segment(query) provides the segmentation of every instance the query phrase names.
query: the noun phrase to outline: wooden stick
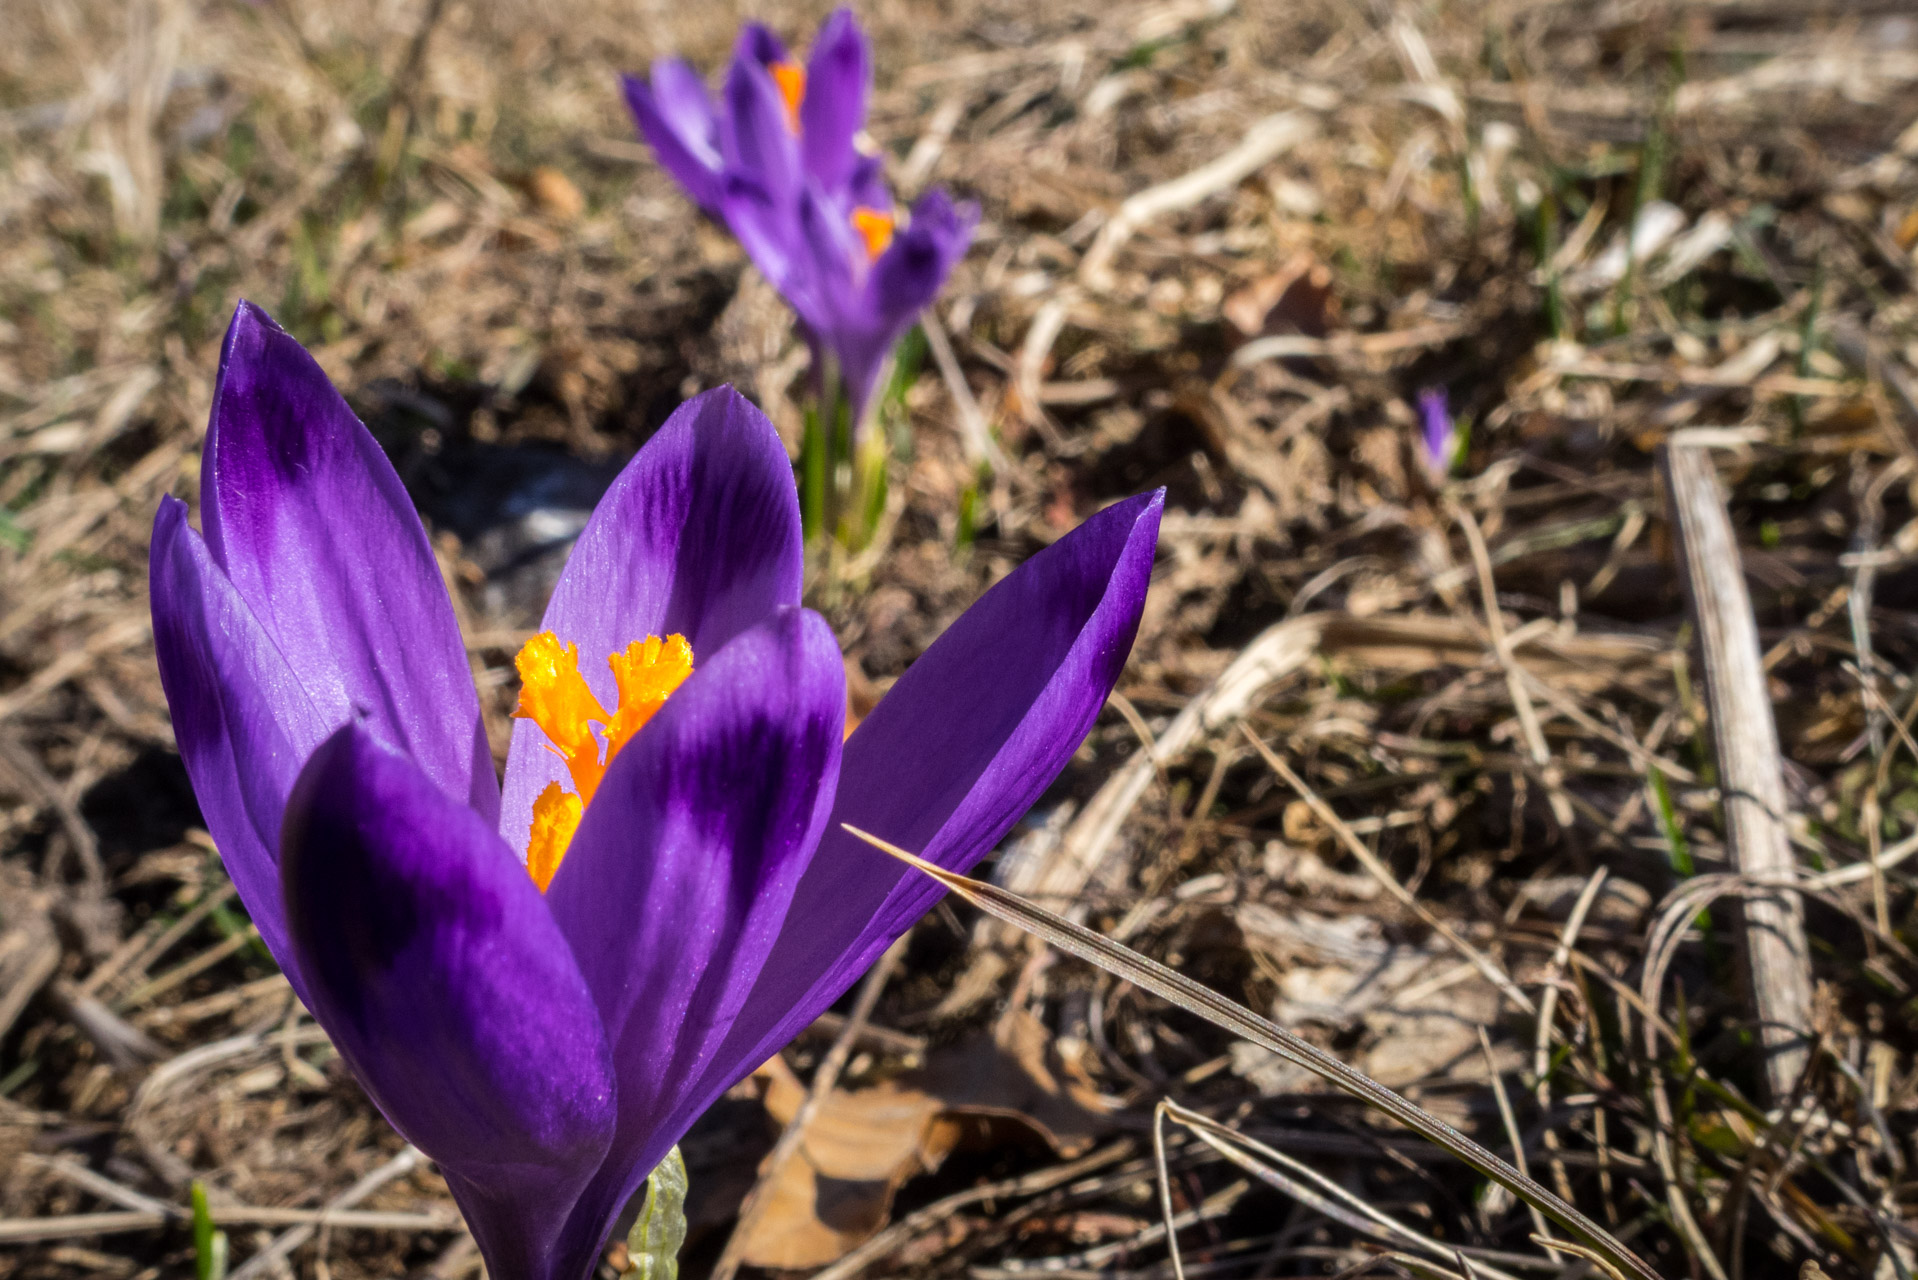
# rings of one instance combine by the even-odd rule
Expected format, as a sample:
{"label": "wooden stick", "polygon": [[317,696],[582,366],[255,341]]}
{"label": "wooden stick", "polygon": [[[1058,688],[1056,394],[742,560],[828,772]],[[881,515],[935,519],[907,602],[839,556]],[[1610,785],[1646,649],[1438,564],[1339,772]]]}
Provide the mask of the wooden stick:
{"label": "wooden stick", "polygon": [[[1703,446],[1674,443],[1661,449],[1661,464],[1689,602],[1698,633],[1730,855],[1735,871],[1760,883],[1788,882],[1795,870],[1786,822],[1787,810],[1776,727],[1767,691],[1753,611],[1736,542],[1709,452]],[[1739,939],[1741,959],[1766,1056],[1766,1079],[1774,1106],[1788,1103],[1807,1061],[1812,995],[1801,899],[1786,890],[1754,888],[1741,900]]]}

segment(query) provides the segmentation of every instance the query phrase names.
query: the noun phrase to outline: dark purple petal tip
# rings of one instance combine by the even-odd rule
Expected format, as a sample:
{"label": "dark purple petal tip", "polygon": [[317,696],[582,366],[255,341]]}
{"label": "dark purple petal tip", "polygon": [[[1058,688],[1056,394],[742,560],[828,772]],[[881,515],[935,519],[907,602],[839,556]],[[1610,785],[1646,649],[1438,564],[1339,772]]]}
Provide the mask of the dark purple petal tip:
{"label": "dark purple petal tip", "polygon": [[498,791],[468,661],[453,609],[420,518],[387,457],[310,355],[257,307],[242,301],[226,335],[202,465],[202,520],[208,549],[331,726],[361,714],[372,731],[413,758],[444,790],[489,817],[497,813]]}
{"label": "dark purple petal tip", "polygon": [[792,60],[785,45],[773,31],[763,23],[752,21],[743,25],[735,45],[735,61],[746,61],[762,67],[767,67]]}

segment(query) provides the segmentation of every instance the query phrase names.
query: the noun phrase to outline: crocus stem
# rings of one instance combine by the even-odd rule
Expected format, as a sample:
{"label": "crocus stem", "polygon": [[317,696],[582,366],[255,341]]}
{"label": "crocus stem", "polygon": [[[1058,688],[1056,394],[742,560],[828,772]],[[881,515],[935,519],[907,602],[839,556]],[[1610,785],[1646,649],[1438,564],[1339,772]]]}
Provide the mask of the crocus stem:
{"label": "crocus stem", "polygon": [[826,407],[830,420],[832,483],[830,497],[831,508],[829,525],[844,545],[851,547],[855,540],[848,523],[855,508],[856,488],[856,469],[852,443],[851,407],[843,393],[843,387],[836,381],[830,386]]}
{"label": "crocus stem", "polygon": [[806,408],[799,477],[803,531],[808,540],[823,536],[849,543],[850,531],[844,526],[854,497],[851,410],[837,364],[815,348],[816,370],[816,400]]}
{"label": "crocus stem", "polygon": [[676,1144],[648,1177],[645,1203],[628,1235],[627,1241],[629,1264],[640,1280],[677,1280],[678,1254],[687,1234],[687,1225],[684,1207],[689,1178],[679,1149]]}
{"label": "crocus stem", "polygon": [[888,465],[890,449],[883,430],[874,429],[869,431],[858,447],[855,457],[853,488],[857,501],[858,526],[853,532],[854,549],[862,549],[870,543],[884,514],[888,495]]}

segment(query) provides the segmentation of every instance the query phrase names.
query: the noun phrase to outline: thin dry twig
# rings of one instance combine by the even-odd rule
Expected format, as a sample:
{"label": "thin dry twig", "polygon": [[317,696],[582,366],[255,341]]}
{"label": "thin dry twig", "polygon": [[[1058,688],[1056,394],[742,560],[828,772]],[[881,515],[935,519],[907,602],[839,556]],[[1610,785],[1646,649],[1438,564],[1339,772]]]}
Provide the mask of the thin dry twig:
{"label": "thin dry twig", "polygon": [[[1692,614],[1697,626],[1730,855],[1738,872],[1757,881],[1790,877],[1795,873],[1776,729],[1742,562],[1708,449],[1674,442],[1663,449],[1661,459]],[[1812,993],[1802,905],[1794,894],[1756,889],[1741,899],[1742,927],[1738,934],[1765,1057],[1765,1075],[1773,1100],[1788,1101],[1804,1070],[1812,1018]]]}
{"label": "thin dry twig", "polygon": [[[369,1172],[330,1200],[323,1209],[277,1237],[265,1248],[230,1273],[230,1280],[248,1280],[279,1268],[285,1258],[327,1227],[343,1225],[338,1216],[389,1183],[411,1173],[426,1161],[424,1154],[409,1145],[397,1155]],[[460,1226],[456,1220],[446,1226]]]}
{"label": "thin dry twig", "polygon": [[1572,809],[1546,740],[1523,673],[1515,660],[1498,599],[1488,548],[1476,518],[1465,508],[1453,502],[1450,512],[1465,534],[1475,568],[1492,652],[1503,671],[1524,740],[1533,762],[1546,782],[1553,814],[1562,829],[1572,827]]}
{"label": "thin dry twig", "polygon": [[1315,119],[1303,111],[1284,111],[1265,117],[1249,127],[1236,147],[1185,175],[1129,197],[1105,225],[1080,263],[1078,278],[1094,290],[1112,287],[1111,260],[1139,228],[1162,216],[1187,209],[1243,180],[1289,149],[1314,136],[1319,128]]}
{"label": "thin dry twig", "polygon": [[1349,825],[1291,767],[1248,728],[1241,726],[1241,732],[1273,771],[1307,802],[1319,819],[1338,835],[1341,843],[1391,895],[1440,936],[1522,1011],[1534,1015],[1536,1007],[1504,970],[1416,899],[1351,829]]}

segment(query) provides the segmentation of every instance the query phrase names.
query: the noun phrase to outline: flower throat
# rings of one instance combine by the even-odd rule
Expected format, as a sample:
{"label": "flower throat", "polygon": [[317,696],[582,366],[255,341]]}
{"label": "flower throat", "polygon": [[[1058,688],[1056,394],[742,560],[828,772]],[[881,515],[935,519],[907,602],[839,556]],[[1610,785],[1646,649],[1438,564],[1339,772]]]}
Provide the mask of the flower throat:
{"label": "flower throat", "polygon": [[617,709],[608,713],[579,672],[578,644],[562,644],[554,632],[541,632],[528,641],[515,660],[523,685],[513,717],[530,720],[547,737],[547,748],[565,762],[575,790],[568,792],[557,782],[550,782],[535,800],[527,850],[527,870],[541,891],[546,891],[597,788],[613,758],[693,672],[693,651],[683,635],[651,636],[607,657],[618,691]]}

